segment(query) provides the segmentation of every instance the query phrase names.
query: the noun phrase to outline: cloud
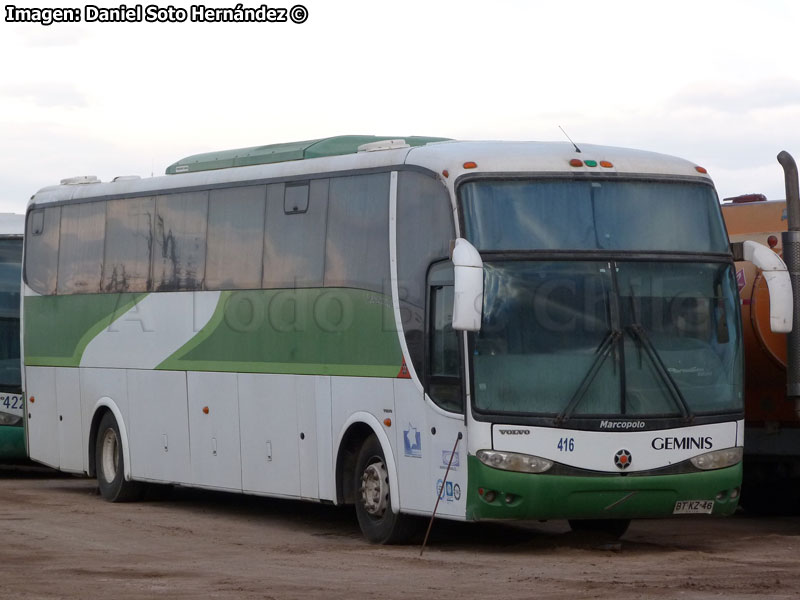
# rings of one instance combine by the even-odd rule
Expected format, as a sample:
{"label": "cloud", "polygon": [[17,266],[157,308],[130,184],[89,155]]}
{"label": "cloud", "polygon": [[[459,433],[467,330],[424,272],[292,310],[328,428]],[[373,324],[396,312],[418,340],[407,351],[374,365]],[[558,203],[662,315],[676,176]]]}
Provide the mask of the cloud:
{"label": "cloud", "polygon": [[87,97],[74,85],[70,83],[50,82],[43,82],[39,83],[31,83],[9,84],[0,86],[0,96],[31,102],[37,106],[51,108],[84,108],[88,106]]}
{"label": "cloud", "polygon": [[800,80],[788,79],[759,80],[746,84],[739,84],[728,82],[704,82],[694,83],[684,88],[674,96],[668,104],[670,109],[700,109],[728,113],[743,113],[763,109],[781,109],[789,107],[800,107]]}

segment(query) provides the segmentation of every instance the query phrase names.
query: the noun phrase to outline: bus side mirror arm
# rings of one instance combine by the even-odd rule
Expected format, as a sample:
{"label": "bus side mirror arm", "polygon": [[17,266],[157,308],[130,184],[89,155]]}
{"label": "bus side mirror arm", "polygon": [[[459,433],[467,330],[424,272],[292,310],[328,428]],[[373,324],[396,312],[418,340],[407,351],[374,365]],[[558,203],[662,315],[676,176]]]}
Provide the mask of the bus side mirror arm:
{"label": "bus side mirror arm", "polygon": [[793,320],[793,295],[790,277],[786,265],[780,256],[762,244],[750,240],[742,242],[742,259],[752,263],[761,270],[767,283],[770,301],[770,329],[776,333],[788,333],[792,330]]}
{"label": "bus side mirror arm", "polygon": [[453,329],[459,331],[479,331],[481,326],[483,291],[483,264],[479,252],[473,245],[463,238],[457,238],[455,242],[450,256],[454,266],[454,300],[452,322]]}

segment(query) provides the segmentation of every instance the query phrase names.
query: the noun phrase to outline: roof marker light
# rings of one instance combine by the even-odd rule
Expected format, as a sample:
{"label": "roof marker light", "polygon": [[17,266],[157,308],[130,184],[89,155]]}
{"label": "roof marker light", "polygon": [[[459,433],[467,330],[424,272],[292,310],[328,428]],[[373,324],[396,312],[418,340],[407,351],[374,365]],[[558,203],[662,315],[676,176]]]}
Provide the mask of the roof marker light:
{"label": "roof marker light", "polygon": [[600,161],[600,166],[604,168],[612,168],[613,166],[613,164],[611,162],[607,161]]}
{"label": "roof marker light", "polygon": [[583,162],[581,160],[577,159],[571,159],[569,162],[570,165],[574,167],[581,167],[583,166]]}
{"label": "roof marker light", "polygon": [[476,163],[472,161],[468,161],[468,162],[463,163],[463,168],[466,169],[472,169],[477,168],[477,164]]}
{"label": "roof marker light", "polygon": [[598,163],[594,160],[585,160],[584,163],[586,166],[591,167],[596,167]]}
{"label": "roof marker light", "polygon": [[695,169],[698,173],[704,174],[708,174],[708,172],[706,168],[700,166],[696,166]]}

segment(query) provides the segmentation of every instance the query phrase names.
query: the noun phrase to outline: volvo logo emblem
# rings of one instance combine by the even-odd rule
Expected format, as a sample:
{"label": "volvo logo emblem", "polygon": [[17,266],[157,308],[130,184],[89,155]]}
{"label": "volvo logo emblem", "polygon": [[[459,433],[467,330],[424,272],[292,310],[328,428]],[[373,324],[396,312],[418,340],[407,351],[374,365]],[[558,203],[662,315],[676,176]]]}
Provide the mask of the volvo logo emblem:
{"label": "volvo logo emblem", "polygon": [[621,449],[615,454],[614,458],[614,462],[615,466],[621,470],[625,470],[631,465],[632,461],[632,456],[630,452],[625,449]]}

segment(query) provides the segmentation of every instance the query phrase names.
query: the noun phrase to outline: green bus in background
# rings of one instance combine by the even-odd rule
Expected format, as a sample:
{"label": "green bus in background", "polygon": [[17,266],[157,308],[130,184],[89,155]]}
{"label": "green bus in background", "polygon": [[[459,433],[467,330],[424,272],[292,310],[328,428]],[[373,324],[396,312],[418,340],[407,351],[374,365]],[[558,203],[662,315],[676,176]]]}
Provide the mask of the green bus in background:
{"label": "green bus in background", "polygon": [[0,213],[0,461],[14,461],[27,458],[23,422],[23,399],[21,385],[20,346],[20,326],[19,322],[21,278],[20,274],[23,244],[24,216],[10,213]]}

